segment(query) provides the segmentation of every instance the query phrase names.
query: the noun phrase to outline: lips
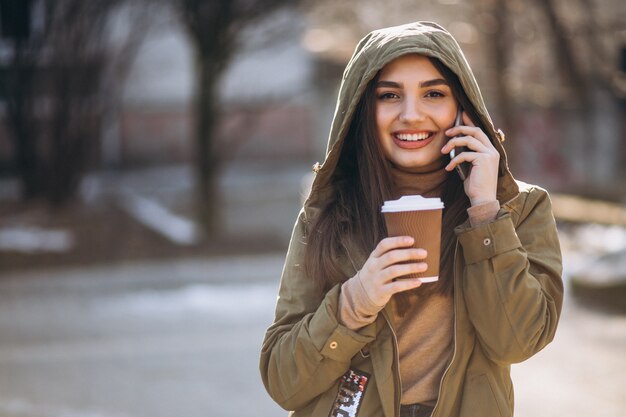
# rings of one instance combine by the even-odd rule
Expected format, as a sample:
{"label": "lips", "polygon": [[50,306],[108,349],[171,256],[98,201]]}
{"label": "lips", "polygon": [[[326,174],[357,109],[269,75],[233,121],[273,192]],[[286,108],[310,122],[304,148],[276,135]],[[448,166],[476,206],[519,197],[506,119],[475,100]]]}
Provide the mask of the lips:
{"label": "lips", "polygon": [[410,132],[402,131],[394,132],[391,135],[396,145],[404,149],[416,149],[424,147],[428,145],[433,140],[435,136],[435,132],[429,131]]}

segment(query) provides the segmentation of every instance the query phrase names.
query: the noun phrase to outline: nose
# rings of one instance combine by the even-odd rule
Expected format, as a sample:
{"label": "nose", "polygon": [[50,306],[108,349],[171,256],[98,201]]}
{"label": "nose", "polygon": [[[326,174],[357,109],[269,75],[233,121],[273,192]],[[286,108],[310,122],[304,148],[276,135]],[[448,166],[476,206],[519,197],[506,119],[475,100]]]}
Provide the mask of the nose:
{"label": "nose", "polygon": [[409,124],[423,121],[425,119],[425,115],[423,111],[420,107],[418,102],[414,99],[406,99],[399,116],[400,121],[404,123]]}

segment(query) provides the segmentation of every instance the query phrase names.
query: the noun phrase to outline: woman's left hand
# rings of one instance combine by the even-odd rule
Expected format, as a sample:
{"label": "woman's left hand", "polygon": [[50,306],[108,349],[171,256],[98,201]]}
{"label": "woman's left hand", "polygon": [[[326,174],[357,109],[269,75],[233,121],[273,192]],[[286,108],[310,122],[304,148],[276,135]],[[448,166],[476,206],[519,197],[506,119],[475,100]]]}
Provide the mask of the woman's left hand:
{"label": "woman's left hand", "polygon": [[[464,182],[464,188],[472,206],[496,200],[498,171],[500,155],[484,132],[473,124],[467,113],[463,112],[463,125],[450,128],[444,133],[451,138],[442,149],[442,153],[449,154],[454,147],[466,146],[469,150],[455,156],[445,168],[448,172],[454,170],[456,166],[464,162],[469,162],[472,166],[470,173]],[[464,136],[454,137],[458,135]]]}

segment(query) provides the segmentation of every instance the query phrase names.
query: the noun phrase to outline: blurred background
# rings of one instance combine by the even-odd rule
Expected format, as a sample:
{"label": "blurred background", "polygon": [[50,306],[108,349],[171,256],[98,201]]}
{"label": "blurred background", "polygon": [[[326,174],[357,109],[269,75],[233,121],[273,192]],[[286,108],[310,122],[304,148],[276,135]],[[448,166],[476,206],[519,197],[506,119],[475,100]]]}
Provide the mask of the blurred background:
{"label": "blurred background", "polygon": [[626,191],[626,3],[620,0],[438,0],[381,2],[370,0],[0,0],[0,417],[272,416],[285,415],[266,395],[257,370],[258,354],[265,328],[271,323],[278,282],[291,229],[312,176],[311,165],[322,160],[342,72],[358,40],[372,29],[419,20],[434,20],[451,31],[467,55],[497,126],[503,129],[512,171],[517,178],[549,189],[558,223],[565,264],[566,297],[561,324],[554,343],[526,363],[513,366],[517,415],[619,417],[626,408]]}

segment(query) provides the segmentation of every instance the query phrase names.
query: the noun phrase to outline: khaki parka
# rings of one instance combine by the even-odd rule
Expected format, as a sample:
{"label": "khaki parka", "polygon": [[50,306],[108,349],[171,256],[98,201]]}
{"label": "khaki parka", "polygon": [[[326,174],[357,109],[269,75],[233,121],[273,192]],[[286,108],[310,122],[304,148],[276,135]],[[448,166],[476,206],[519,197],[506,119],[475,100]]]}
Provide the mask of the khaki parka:
{"label": "khaki parka", "polygon": [[[527,359],[545,347],[554,337],[561,309],[563,293],[561,253],[549,196],[542,188],[514,181],[507,167],[501,132],[495,130],[474,77],[457,43],[447,31],[435,23],[420,22],[372,32],[360,42],[344,73],[324,163],[318,171],[309,196],[296,221],[282,275],[274,322],[267,330],[261,351],[260,368],[263,381],[270,396],[293,416],[326,417],[330,415],[369,417],[398,417],[401,391],[395,333],[390,324],[389,304],[378,316],[375,322],[357,331],[350,330],[338,323],[337,314],[340,284],[322,295],[303,267],[307,225],[319,212],[320,202],[328,197],[322,191],[336,166],[341,147],[356,106],[367,84],[383,66],[401,55],[415,53],[435,57],[457,74],[466,93],[476,108],[486,128],[485,132],[501,155],[498,184],[498,198],[501,208],[495,220],[474,228],[467,222],[454,229],[457,236],[454,273],[454,353],[443,377],[433,417],[508,417],[513,415],[513,389],[510,376],[510,365]],[[370,254],[350,253],[342,260],[347,277],[353,276]]]}

